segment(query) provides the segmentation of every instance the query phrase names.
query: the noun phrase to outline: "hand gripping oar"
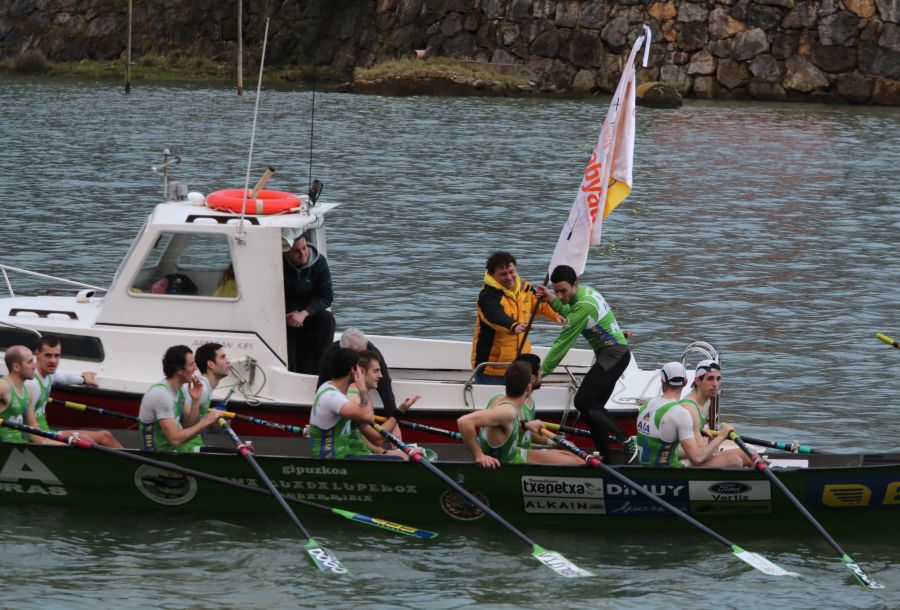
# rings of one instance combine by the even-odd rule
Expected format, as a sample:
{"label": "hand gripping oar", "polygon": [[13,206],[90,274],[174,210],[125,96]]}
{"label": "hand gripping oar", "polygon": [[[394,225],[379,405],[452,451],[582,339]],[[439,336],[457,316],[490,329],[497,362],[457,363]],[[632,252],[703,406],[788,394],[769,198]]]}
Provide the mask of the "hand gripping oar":
{"label": "hand gripping oar", "polygon": [[801,513],[839,554],[842,560],[861,584],[871,589],[880,589],[884,587],[869,577],[855,561],[847,554],[812,515],[788,489],[784,484],[769,468],[763,459],[746,445],[744,441],[736,432],[732,431],[728,438],[736,443],[753,462],[753,466],[764,473],[769,479],[782,493]]}
{"label": "hand gripping oar", "polygon": [[[462,440],[462,436],[459,432],[455,432],[418,423],[398,419],[398,424],[402,427],[410,429],[429,433],[454,439],[455,440]],[[374,420],[380,423],[384,423],[388,418],[381,416],[375,416]]]}
{"label": "hand gripping oar", "polygon": [[[747,436],[741,436],[745,441],[755,445],[768,447],[792,453],[803,454],[824,454],[825,452],[802,445],[797,441],[789,443],[776,441],[765,440]],[[718,430],[707,430],[708,435],[714,437],[718,435]]]}
{"label": "hand gripping oar", "polygon": [[220,417],[217,422],[226,432],[234,443],[237,450],[246,460],[254,470],[258,478],[262,482],[290,519],[307,540],[304,548],[315,564],[322,572],[333,575],[346,575],[350,572],[345,568],[331,551],[323,547],[315,540],[304,526],[265,472],[256,461],[247,445],[242,441],[232,429],[224,417]]}
{"label": "hand gripping oar", "polygon": [[541,433],[557,445],[579,456],[590,466],[603,470],[605,474],[611,476],[662,507],[696,527],[732,551],[735,556],[752,567],[766,574],[776,576],[798,576],[798,574],[784,570],[759,554],[747,551],[730,541],[689,515],[663,499],[650,492],[635,481],[621,474],[617,471],[568,441],[542,428]]}
{"label": "hand gripping oar", "polygon": [[[304,427],[280,423],[223,410],[223,415],[227,418],[269,428],[304,436]],[[52,402],[70,408],[86,412],[129,420],[135,422],[139,421],[139,417],[123,413],[86,405],[69,401],[65,401],[57,399],[52,399]],[[223,408],[227,401],[226,401],[221,404]]]}
{"label": "hand gripping oar", "polygon": [[[589,430],[567,426],[559,424],[547,422],[543,422],[544,426],[549,429],[585,437],[592,438],[592,434]],[[618,442],[615,436],[610,435],[609,439],[614,442]]]}
{"label": "hand gripping oar", "polygon": [[532,548],[532,556],[561,576],[571,578],[593,576],[591,572],[580,568],[557,552],[544,549],[507,521],[492,509],[432,464],[421,454],[389,432],[383,429],[379,424],[375,423],[373,427],[395,446],[403,451],[412,459],[430,471],[441,479],[448,485],[482,510]]}
{"label": "hand gripping oar", "polygon": [[[74,446],[80,449],[94,449],[124,459],[152,466],[259,495],[271,495],[268,490],[239,483],[232,480],[192,469],[168,462],[150,458],[123,450],[105,447],[74,436],[66,437],[57,432],[44,430],[0,419],[0,425]],[[285,499],[290,503],[326,511],[359,523],[422,539],[432,539],[437,537],[438,533],[358,513],[331,507],[304,499],[288,497]]]}
{"label": "hand gripping oar", "polygon": [[894,347],[900,349],[900,342],[889,337],[880,332],[875,334],[875,338],[879,339],[885,343]]}

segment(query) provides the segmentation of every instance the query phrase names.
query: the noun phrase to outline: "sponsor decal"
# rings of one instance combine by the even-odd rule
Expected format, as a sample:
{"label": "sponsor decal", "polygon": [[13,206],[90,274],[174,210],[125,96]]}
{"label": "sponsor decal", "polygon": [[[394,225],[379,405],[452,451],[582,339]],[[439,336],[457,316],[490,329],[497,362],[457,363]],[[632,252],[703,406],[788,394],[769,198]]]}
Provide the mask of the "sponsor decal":
{"label": "sponsor decal", "polygon": [[[485,513],[480,507],[455,490],[450,489],[443,492],[440,498],[440,504],[445,513],[456,519],[464,521],[471,521],[479,519],[483,517]],[[467,488],[468,492],[488,506],[487,498],[482,494]]]}
{"label": "sponsor decal", "polygon": [[144,464],[137,468],[134,475],[134,482],[136,487],[145,497],[159,504],[169,506],[183,505],[195,497],[197,492],[197,481],[192,477]]}
{"label": "sponsor decal", "polygon": [[822,496],[822,503],[827,506],[840,508],[845,507],[851,507],[868,506],[871,500],[872,494],[871,490],[868,486],[861,484],[834,484],[824,486]]}
{"label": "sponsor decal", "polygon": [[12,448],[0,471],[0,492],[24,494],[32,494],[62,496],[67,495],[67,491],[63,484],[43,462],[29,449]]}
{"label": "sponsor decal", "polygon": [[853,475],[825,477],[812,477],[807,481],[806,502],[813,507],[833,509],[886,508],[893,509],[900,508],[900,481],[896,481],[897,473],[879,474],[858,473]]}
{"label": "sponsor decal", "polygon": [[754,515],[771,514],[772,510],[771,495],[771,483],[767,481],[733,481],[689,481],[690,513],[697,516],[714,515]]}
{"label": "sponsor decal", "polygon": [[[606,513],[612,515],[628,515],[632,514],[649,515],[668,515],[669,511],[651,500],[630,486],[615,481],[605,481]],[[673,505],[677,508],[686,511],[688,498],[687,485],[685,481],[678,481],[654,479],[641,479],[636,481],[643,489]]]}
{"label": "sponsor decal", "polygon": [[740,501],[771,501],[771,483],[767,481],[689,481],[689,497],[691,501],[735,502]]}
{"label": "sponsor decal", "polygon": [[521,476],[520,483],[524,509],[527,513],[566,513],[589,514],[604,514],[606,509],[604,498],[603,480],[598,478],[530,476]]}

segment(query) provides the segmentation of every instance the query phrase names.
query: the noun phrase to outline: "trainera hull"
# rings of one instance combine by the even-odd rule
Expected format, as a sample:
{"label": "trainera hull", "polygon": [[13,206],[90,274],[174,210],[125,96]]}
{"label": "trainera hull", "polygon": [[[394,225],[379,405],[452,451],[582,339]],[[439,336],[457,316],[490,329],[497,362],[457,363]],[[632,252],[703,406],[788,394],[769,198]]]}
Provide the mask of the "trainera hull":
{"label": "trainera hull", "polygon": [[[172,473],[100,453],[61,446],[0,445],[0,505],[35,504],[76,507],[193,511],[201,518],[203,514],[278,513],[281,509],[268,497]],[[466,462],[438,462],[439,467],[514,524],[597,532],[655,528],[684,529],[689,527],[601,471],[585,467],[547,466],[507,466],[491,472]],[[443,524],[488,523],[492,520],[421,466],[412,463],[377,461],[338,461],[259,455],[257,460],[284,494],[378,517],[434,528]],[[776,529],[802,528],[803,519],[761,473],[748,470],[659,469],[625,466],[616,468],[657,495],[715,528],[750,530],[766,535]],[[900,455],[882,456],[826,456],[828,465],[776,470],[786,485],[828,528],[876,532],[896,521],[900,507]],[[260,486],[248,464],[235,454],[164,454],[140,453],[254,486]],[[298,505],[299,515],[310,510]]]}

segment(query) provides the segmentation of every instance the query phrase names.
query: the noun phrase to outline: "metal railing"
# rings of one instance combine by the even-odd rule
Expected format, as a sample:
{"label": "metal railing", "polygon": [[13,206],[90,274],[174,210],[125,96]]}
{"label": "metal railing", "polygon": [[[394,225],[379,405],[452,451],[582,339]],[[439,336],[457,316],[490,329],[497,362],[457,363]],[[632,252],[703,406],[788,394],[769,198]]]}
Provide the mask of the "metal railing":
{"label": "metal railing", "polygon": [[7,289],[11,297],[16,297],[15,293],[9,278],[8,271],[19,273],[30,276],[54,281],[69,285],[92,290],[106,292],[106,288],[96,286],[85,283],[58,277],[11,266],[0,264],[0,273],[2,273]]}

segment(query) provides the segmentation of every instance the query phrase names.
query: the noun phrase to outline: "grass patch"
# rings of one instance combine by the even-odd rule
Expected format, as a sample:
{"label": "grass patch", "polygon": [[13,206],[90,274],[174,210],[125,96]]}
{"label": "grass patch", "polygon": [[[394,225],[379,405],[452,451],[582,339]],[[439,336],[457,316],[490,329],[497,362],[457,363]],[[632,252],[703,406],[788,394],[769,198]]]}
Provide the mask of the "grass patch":
{"label": "grass patch", "polygon": [[[131,74],[132,81],[183,81],[192,82],[215,81],[232,81],[236,79],[236,66],[233,60],[225,62],[203,57],[169,56],[147,53],[132,61]],[[39,52],[27,52],[0,63],[0,72],[5,71],[26,74],[46,74],[54,76],[105,79],[125,79],[125,68],[123,60],[83,60],[76,62],[50,62]],[[314,76],[317,82],[334,83],[348,80],[349,73],[327,66],[299,66],[295,65],[279,66],[268,65],[264,74],[264,83],[291,82],[311,82]],[[258,64],[244,61],[244,86],[255,86],[258,70]]]}
{"label": "grass patch", "polygon": [[424,60],[406,58],[386,61],[365,69],[357,69],[354,76],[358,80],[371,80],[375,81],[393,78],[408,78],[412,79],[439,78],[451,79],[455,82],[471,84],[479,82],[486,83],[496,86],[516,87],[533,85],[533,80],[520,74],[506,74],[488,64],[461,61],[443,57],[435,57]]}

